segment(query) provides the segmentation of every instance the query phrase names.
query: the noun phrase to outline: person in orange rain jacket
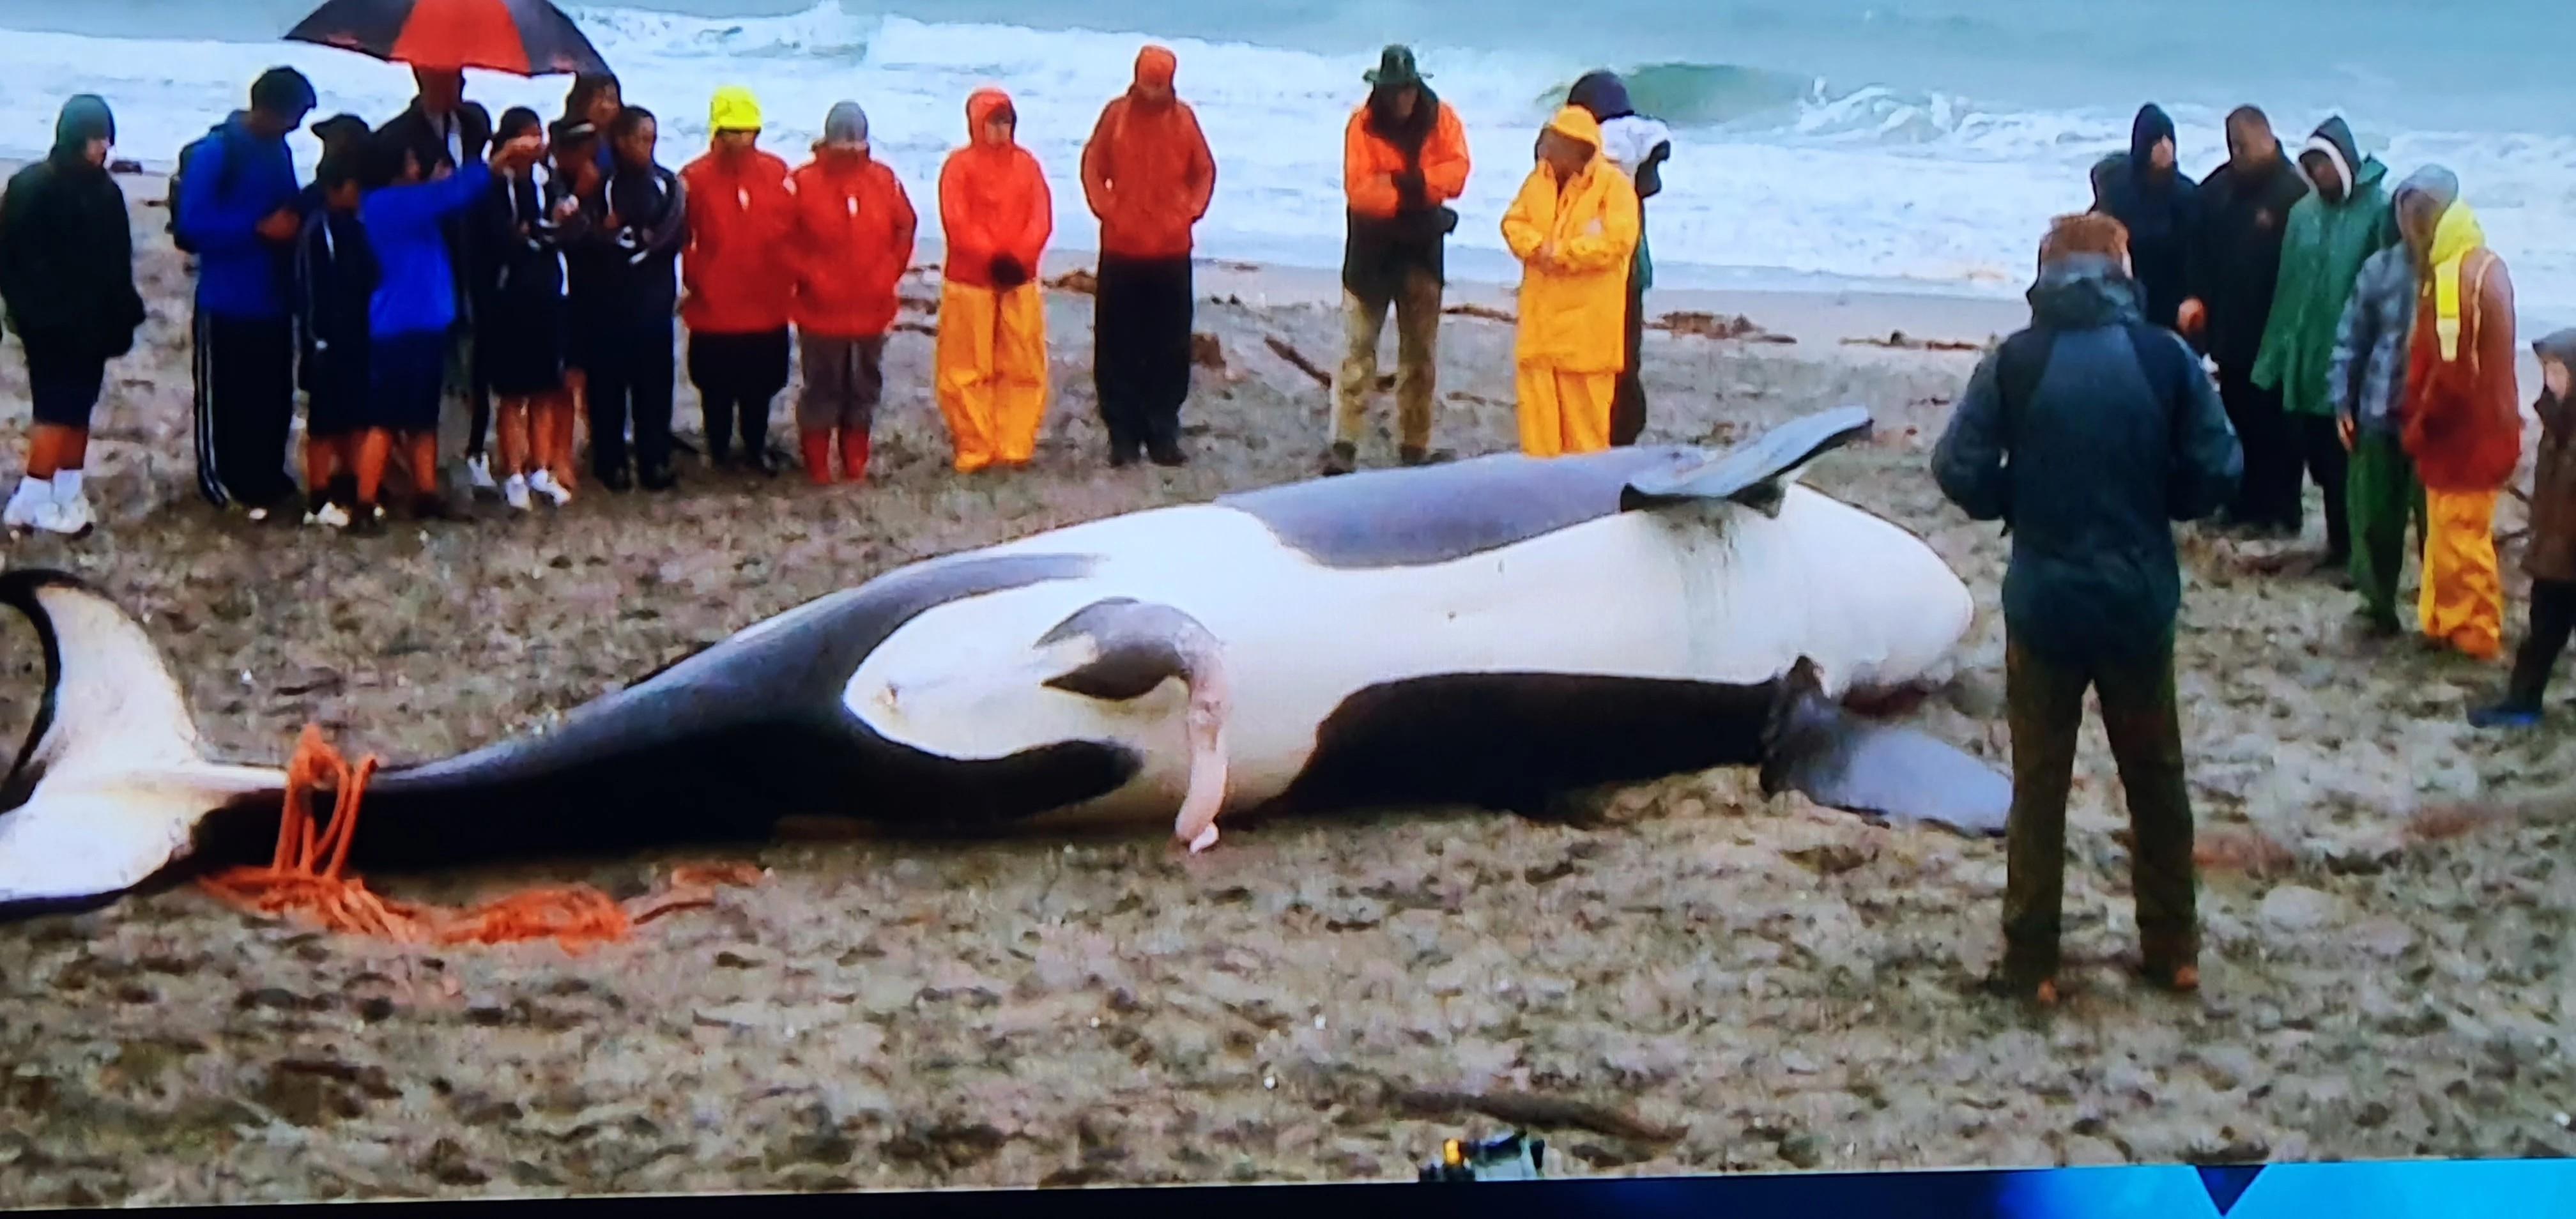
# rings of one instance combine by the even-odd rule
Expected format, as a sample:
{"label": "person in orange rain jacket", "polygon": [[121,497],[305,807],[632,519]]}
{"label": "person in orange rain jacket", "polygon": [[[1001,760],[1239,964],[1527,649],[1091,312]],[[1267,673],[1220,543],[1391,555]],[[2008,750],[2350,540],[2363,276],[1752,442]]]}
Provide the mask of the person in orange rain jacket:
{"label": "person in orange rain jacket", "polygon": [[797,412],[803,459],[810,480],[819,486],[831,483],[834,435],[837,431],[844,481],[862,481],[869,461],[873,416],[883,388],[882,357],[898,308],[897,286],[908,267],[916,241],[917,216],[905,189],[891,169],[872,159],[867,116],[856,103],[844,101],[831,107],[813,159],[793,176],[798,209],[792,243],[798,271],[794,307],[805,381]]}
{"label": "person in orange rain jacket", "polygon": [[745,88],[727,87],[717,91],[711,107],[712,148],[679,174],[691,202],[690,239],[682,254],[683,320],[690,332],[687,357],[690,380],[700,393],[709,464],[729,466],[737,424],[746,465],[760,474],[777,473],[766,443],[771,404],[789,382],[789,319],[795,276],[787,241],[795,220],[795,199],[786,162],[756,147],[763,119],[757,100]]}
{"label": "person in orange rain jacket", "polygon": [[1036,277],[1052,228],[1052,197],[1037,159],[1015,143],[1016,113],[1006,92],[986,87],[971,95],[966,105],[970,142],[951,153],[942,168],[939,190],[946,258],[934,362],[938,403],[951,431],[957,472],[974,474],[998,461],[1007,467],[1024,467],[1032,460],[1049,393],[1043,293]]}
{"label": "person in orange rain jacket", "polygon": [[1640,237],[1640,207],[1635,186],[1619,166],[1601,154],[1602,130],[1587,110],[1572,105],[1560,110],[1541,135],[1540,159],[1500,224],[1507,246],[1526,266],[1519,294],[1516,348],[1519,427],[1523,452],[1538,458],[1596,452],[1611,447],[1612,412],[1619,376],[1626,366],[1627,271]]}
{"label": "person in orange rain jacket", "polygon": [[1191,387],[1193,314],[1192,227],[1207,211],[1215,186],[1215,164],[1191,106],[1174,96],[1175,56],[1167,47],[1148,45],[1139,54],[1130,91],[1106,105],[1083,152],[1082,180],[1089,207],[1102,223],[1096,298],[1094,376],[1114,467],[1133,465],[1141,452],[1159,466],[1180,466],[1186,461],[1179,443],[1179,413]]}
{"label": "person in orange rain jacket", "polygon": [[1363,75],[1373,91],[1346,127],[1344,168],[1348,213],[1343,274],[1346,344],[1335,385],[1336,417],[1324,474],[1346,474],[1356,468],[1358,441],[1377,378],[1379,343],[1390,306],[1397,313],[1399,457],[1407,465],[1427,465],[1445,457],[1430,450],[1438,336],[1445,276],[1445,238],[1457,226],[1457,213],[1445,205],[1464,193],[1471,166],[1465,131],[1456,112],[1429,89],[1410,49],[1396,44],[1383,50],[1379,67]]}
{"label": "person in orange rain jacket", "polygon": [[2421,191],[2408,194],[2397,215],[2402,236],[2417,260],[2420,287],[2402,410],[2404,446],[2425,489],[2427,522],[2419,604],[2420,629],[2429,641],[2486,662],[2502,656],[2503,590],[2492,532],[2495,504],[2520,463],[2523,426],[2518,395],[2515,296],[2504,262],[2490,248],[2468,204]]}

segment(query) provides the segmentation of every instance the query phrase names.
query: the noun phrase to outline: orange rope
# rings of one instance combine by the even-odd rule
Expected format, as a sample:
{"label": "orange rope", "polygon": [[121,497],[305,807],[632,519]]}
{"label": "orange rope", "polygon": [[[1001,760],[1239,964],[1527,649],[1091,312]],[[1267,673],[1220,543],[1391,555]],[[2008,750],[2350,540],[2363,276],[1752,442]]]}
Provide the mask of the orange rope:
{"label": "orange rope", "polygon": [[[632,911],[588,885],[530,889],[462,910],[395,901],[375,894],[345,869],[365,788],[379,764],[371,755],[353,767],[308,724],[288,766],[278,843],[267,867],[237,867],[203,878],[199,885],[221,901],[254,914],[292,918],[331,930],[420,945],[487,945],[553,939],[572,952],[625,939],[636,925],[674,910],[713,905],[717,887],[758,884],[762,871],[748,864],[686,865],[675,868],[664,889],[640,898]],[[328,824],[317,828],[311,815],[313,795],[327,788],[334,796]]]}

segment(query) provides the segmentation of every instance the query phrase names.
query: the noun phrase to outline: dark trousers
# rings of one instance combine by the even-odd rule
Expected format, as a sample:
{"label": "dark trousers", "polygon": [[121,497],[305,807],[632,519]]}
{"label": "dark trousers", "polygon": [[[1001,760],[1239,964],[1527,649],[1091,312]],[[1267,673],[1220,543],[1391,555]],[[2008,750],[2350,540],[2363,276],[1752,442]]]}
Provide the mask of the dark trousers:
{"label": "dark trousers", "polygon": [[2221,367],[2218,382],[2222,402],[2241,444],[2244,470],[2229,514],[2241,523],[2261,526],[2296,528],[2300,517],[2300,469],[2293,432],[2278,391],[2258,388],[2244,370]]}
{"label": "dark trousers", "polygon": [[469,421],[464,453],[470,459],[484,456],[491,417],[491,392],[476,336],[469,328],[451,341],[459,355],[466,377],[464,391],[469,407]]}
{"label": "dark trousers", "polygon": [[[2312,477],[2323,493],[2327,532],[2328,561],[2338,564],[2347,563],[2350,553],[2350,533],[2347,479],[2349,454],[2342,440],[2335,416],[2298,415],[2294,420],[2299,443],[2298,455],[2308,476]],[[2289,521],[2293,528],[2301,527],[2299,469],[2294,466],[2291,480],[2293,513]]]}
{"label": "dark trousers", "polygon": [[668,315],[639,320],[621,319],[597,323],[604,328],[586,350],[588,361],[588,417],[594,473],[600,477],[628,466],[627,428],[632,421],[635,465],[645,472],[668,471],[671,460],[671,433],[675,375],[674,323]]}
{"label": "dark trousers", "polygon": [[2555,666],[2576,626],[2576,583],[2535,579],[2532,584],[2529,628],[2517,651],[2507,701],[2515,707],[2537,711]]}
{"label": "dark trousers", "polygon": [[1641,381],[1641,360],[1644,304],[1643,299],[1644,287],[1636,261],[1632,258],[1628,274],[1628,293],[1625,326],[1625,366],[1615,385],[1609,439],[1614,447],[1634,446],[1646,426],[1646,403]]}
{"label": "dark trousers", "polygon": [[287,444],[294,411],[295,339],[290,319],[232,319],[199,312],[194,319],[195,451],[199,490],[208,502],[220,508],[235,502],[252,507],[275,506],[297,490],[287,467]]}
{"label": "dark trousers", "polygon": [[1094,380],[1113,455],[1131,459],[1146,448],[1160,454],[1178,451],[1180,411],[1189,394],[1192,374],[1193,276],[1189,257],[1145,259],[1103,255],[1099,261],[1095,322]]}
{"label": "dark trousers", "polygon": [[745,452],[755,458],[766,451],[770,417],[774,400],[788,385],[791,354],[790,331],[783,327],[775,331],[746,334],[692,333],[689,339],[688,369],[691,382],[699,392],[709,460],[720,462],[728,459],[737,429]]}
{"label": "dark trousers", "polygon": [[2008,875],[2003,911],[2006,973],[2017,981],[2048,977],[2058,968],[2065,851],[2065,813],[2087,690],[2095,690],[2130,812],[2132,881],[2140,943],[2149,969],[2163,971],[2194,963],[2198,947],[2192,822],[2179,729],[2171,636],[2140,656],[2072,662],[2039,656],[2011,639],[2008,628],[2007,687],[2014,779],[2013,801],[2007,828]]}

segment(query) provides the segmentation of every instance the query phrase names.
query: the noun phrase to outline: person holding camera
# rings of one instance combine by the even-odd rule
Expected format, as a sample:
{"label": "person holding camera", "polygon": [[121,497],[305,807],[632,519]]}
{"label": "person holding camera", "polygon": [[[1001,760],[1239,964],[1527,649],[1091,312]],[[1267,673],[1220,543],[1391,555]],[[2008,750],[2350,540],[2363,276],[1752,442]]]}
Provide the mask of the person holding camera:
{"label": "person holding camera", "polygon": [[1343,278],[1347,344],[1334,388],[1337,412],[1325,474],[1345,474],[1356,468],[1358,439],[1377,380],[1377,350],[1390,306],[1397,316],[1399,457],[1405,465],[1427,465],[1439,459],[1430,448],[1439,326],[1443,301],[1445,240],[1459,219],[1448,204],[1464,193],[1471,166],[1464,126],[1455,111],[1431,92],[1410,48],[1395,44],[1384,49],[1379,67],[1364,74],[1373,91],[1346,129],[1345,178],[1348,212]]}
{"label": "person holding camera", "polygon": [[1052,197],[1038,160],[1015,142],[1016,113],[1009,96],[998,88],[983,88],[971,95],[966,105],[970,143],[950,154],[942,169],[938,191],[947,252],[934,358],[936,398],[952,435],[955,471],[970,475],[998,463],[1010,468],[1025,467],[1032,459],[1050,393],[1043,292],[1036,276],[1052,227]]}

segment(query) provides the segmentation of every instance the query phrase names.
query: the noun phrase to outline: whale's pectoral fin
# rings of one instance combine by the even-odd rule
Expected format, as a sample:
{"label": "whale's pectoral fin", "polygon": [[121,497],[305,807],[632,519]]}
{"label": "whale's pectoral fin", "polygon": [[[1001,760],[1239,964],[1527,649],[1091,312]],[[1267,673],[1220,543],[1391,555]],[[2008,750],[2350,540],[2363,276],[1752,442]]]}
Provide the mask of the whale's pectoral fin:
{"label": "whale's pectoral fin", "polygon": [[1917,731],[1859,720],[1825,697],[1813,662],[1802,658],[1786,678],[1765,739],[1761,781],[1766,796],[1793,789],[1822,805],[1897,822],[1931,822],[1973,835],[2000,835],[2005,827],[2012,799],[2010,780],[1990,765],[1946,743]]}
{"label": "whale's pectoral fin", "polygon": [[182,691],[138,621],[75,575],[25,568],[0,576],[0,601],[21,612],[35,628],[43,653],[46,687],[27,740],[0,789],[0,918],[92,904],[141,885],[193,850],[195,832],[207,814],[238,799],[279,792],[285,776],[274,770],[220,765],[204,758]]}
{"label": "whale's pectoral fin", "polygon": [[1632,477],[1622,492],[1621,509],[1629,511],[1684,503],[1718,501],[1738,503],[1768,515],[1776,515],[1785,496],[1785,483],[1813,458],[1867,436],[1873,424],[1867,408],[1855,405],[1830,409],[1796,419],[1699,465],[1647,471]]}
{"label": "whale's pectoral fin", "polygon": [[1200,622],[1169,606],[1118,598],[1096,602],[1069,617],[1038,640],[1040,648],[1080,641],[1089,644],[1090,659],[1045,682],[1048,687],[1114,703],[1140,699],[1171,679],[1181,681],[1188,692],[1186,727],[1190,750],[1189,782],[1174,830],[1194,854],[1213,845],[1219,836],[1214,824],[1227,796],[1227,730],[1230,695],[1221,644]]}

